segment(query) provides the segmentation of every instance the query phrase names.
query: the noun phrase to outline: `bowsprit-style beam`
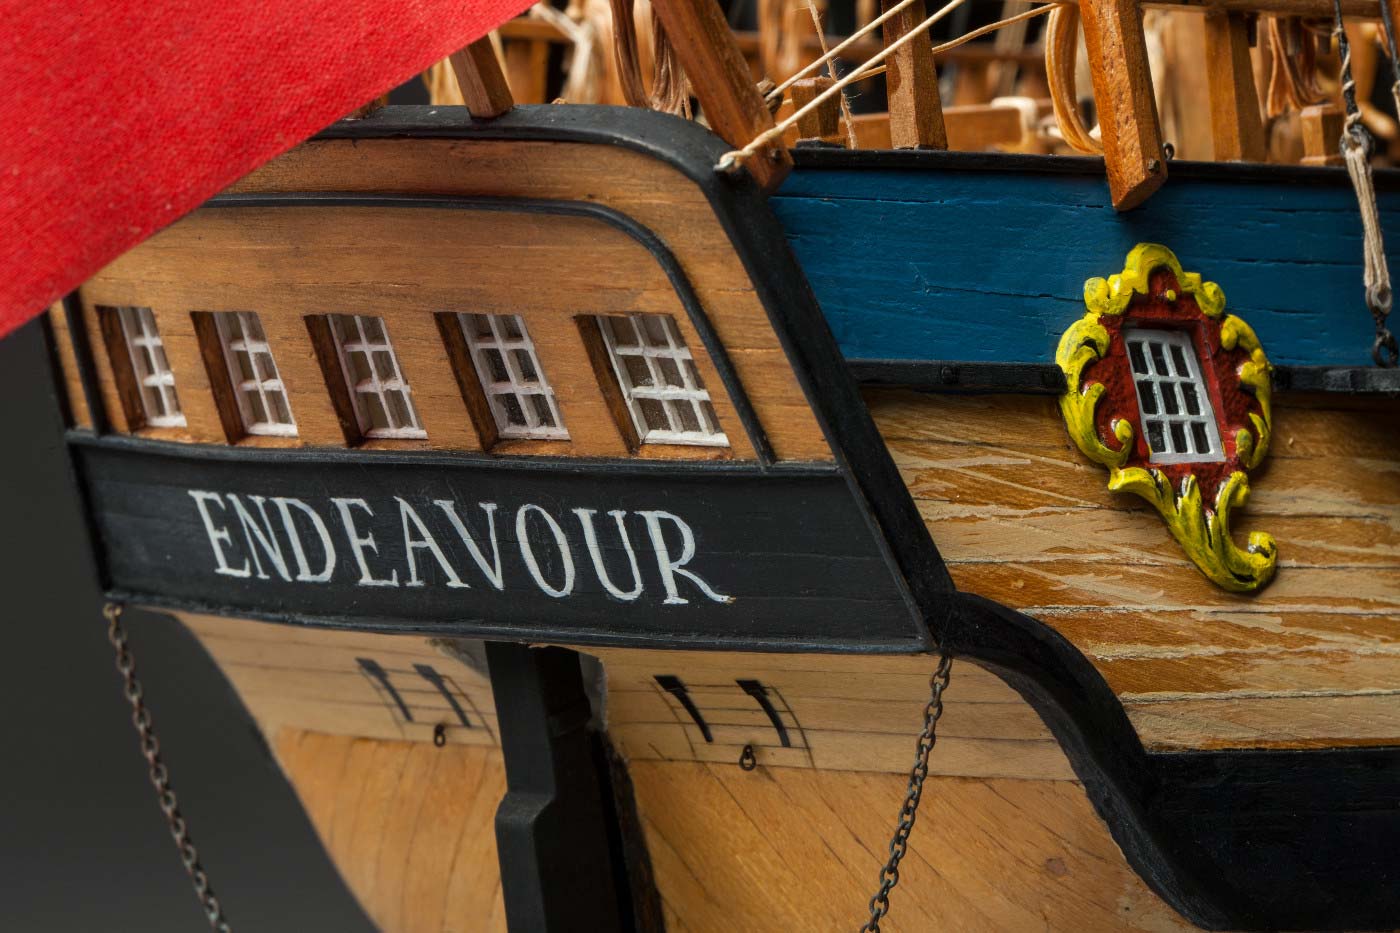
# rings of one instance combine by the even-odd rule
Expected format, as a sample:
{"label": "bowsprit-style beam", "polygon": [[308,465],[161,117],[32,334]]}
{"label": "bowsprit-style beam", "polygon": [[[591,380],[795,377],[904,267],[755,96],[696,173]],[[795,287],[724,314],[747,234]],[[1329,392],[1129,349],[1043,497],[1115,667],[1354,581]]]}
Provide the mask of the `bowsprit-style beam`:
{"label": "bowsprit-style beam", "polygon": [[1118,211],[1127,210],[1143,202],[1164,183],[1167,174],[1139,4],[1134,0],[1081,0],[1079,5],[1083,21],[1087,54],[1102,134],[1105,162],[1113,205]]}

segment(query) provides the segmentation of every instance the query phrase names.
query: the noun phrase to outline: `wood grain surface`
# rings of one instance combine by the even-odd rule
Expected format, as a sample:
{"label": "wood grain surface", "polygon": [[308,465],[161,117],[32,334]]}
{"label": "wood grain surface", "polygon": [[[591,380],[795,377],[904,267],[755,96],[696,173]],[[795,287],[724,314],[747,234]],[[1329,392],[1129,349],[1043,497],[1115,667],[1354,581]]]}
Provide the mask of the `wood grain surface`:
{"label": "wood grain surface", "polygon": [[1280,406],[1275,409],[1275,443],[1234,531],[1268,530],[1280,543],[1280,570],[1274,583],[1255,596],[1230,594],[1211,585],[1186,560],[1155,513],[1131,496],[1108,493],[1104,472],[1074,451],[1052,398],[942,396],[867,389],[866,399],[957,585],[1039,618],[1067,637],[1092,660],[1123,702],[1145,743],[1151,748],[1302,747],[1396,743],[1400,736],[1400,484],[1394,480],[1400,468],[1400,414],[1385,403],[1320,402],[1316,407]]}
{"label": "wood grain surface", "polygon": [[1266,160],[1266,143],[1250,53],[1249,34],[1250,24],[1245,14],[1210,11],[1205,14],[1205,49],[1204,64],[1207,78],[1210,106],[1210,125],[1215,160],[1261,162]]}
{"label": "wood grain surface", "polygon": [[425,743],[367,739],[283,729],[271,741],[278,761],[297,792],[321,840],[341,874],[375,925],[388,933],[482,933],[507,930],[493,827],[495,812],[506,787],[500,749],[488,747],[435,747]]}
{"label": "wood grain surface", "polygon": [[[735,765],[634,760],[629,767],[669,933],[704,933],[855,930],[867,919],[867,902],[876,886],[908,778],[894,774],[831,772],[761,767],[747,774]],[[1130,869],[1078,785],[1072,782],[929,777],[920,811],[883,931],[1132,930],[1170,931],[1194,929],[1157,898]]]}
{"label": "wood grain surface", "polygon": [[1084,27],[1084,39],[1103,141],[1105,163],[1113,206],[1120,211],[1130,210],[1151,196],[1165,182],[1167,175],[1140,5],[1132,0],[1081,0],[1079,5]]}
{"label": "wood grain surface", "polygon": [[[611,739],[629,760],[694,761],[735,764],[748,744],[760,765],[819,770],[907,773],[936,661],[932,656],[876,656],[583,649],[603,661],[607,686],[607,725]],[[998,677],[970,663],[956,663],[931,772],[940,774],[1068,780],[1074,776],[1067,759],[1034,710]],[[709,742],[676,697],[662,688],[657,676],[678,678],[710,730]],[[780,733],[758,702],[744,690],[741,681],[758,681],[784,727]]]}
{"label": "wood grain surface", "polygon": [[[752,460],[754,453],[715,368],[662,267],[635,239],[598,220],[586,217],[412,208],[286,208],[202,209],[106,267],[82,288],[90,320],[98,306],[149,305],[165,340],[193,438],[228,440],[210,391],[211,377],[226,379],[221,358],[212,367],[204,358],[190,311],[256,309],[287,385],[300,432],[296,442],[314,446],[343,446],[346,438],[328,390],[339,364],[331,347],[328,364],[319,366],[305,316],[332,312],[382,316],[428,437],[425,441],[376,444],[396,448],[481,449],[481,440],[449,358],[435,315],[462,312],[522,315],[556,397],[569,441],[507,443],[510,452],[560,456],[625,456],[629,453],[619,422],[608,408],[585,343],[591,316],[639,312],[671,315],[696,362],[736,457]],[[716,451],[667,445],[670,455],[710,458]],[[103,391],[115,405],[115,387],[104,376]],[[491,251],[473,248],[489,239]]]}
{"label": "wood grain surface", "polygon": [[[384,635],[316,629],[181,613],[178,618],[191,629],[223,671],[264,733],[271,738],[285,728],[333,735],[432,743],[436,726],[442,724],[446,746],[498,747],[497,719],[488,676],[481,671],[418,636]],[[441,689],[416,669],[423,665],[438,673],[469,723],[465,724]],[[375,677],[367,673],[363,659],[380,666],[398,699]]]}
{"label": "wood grain surface", "polygon": [[[352,311],[385,315],[428,429],[428,442],[376,442],[370,446],[476,448],[480,442],[447,361],[432,313],[446,309],[511,312],[542,315],[540,330],[571,316],[666,309],[675,314],[715,398],[737,457],[752,456],[696,333],[677,311],[677,299],[656,262],[627,235],[587,218],[420,211],[333,209],[218,209],[198,210],[98,273],[82,292],[96,369],[116,431],[127,431],[93,311],[99,303],[152,306],[165,339],[190,428],[161,436],[220,444],[227,441],[189,319],[191,311],[256,310],[263,316],[306,444],[340,446],[346,440],[306,335],[303,315]],[[322,191],[506,197],[595,202],[627,214],[660,237],[682,267],[723,344],[779,459],[828,461],[832,455],[741,262],[703,194],[677,170],[626,149],[571,143],[377,139],[316,141],[301,146],[234,185],[231,193]],[[563,374],[550,377],[564,404],[576,407],[572,442],[582,456],[620,454],[623,439],[603,404],[574,321],[553,335]],[[712,449],[642,450],[642,454],[710,458]],[[491,252],[473,248],[489,240]]]}

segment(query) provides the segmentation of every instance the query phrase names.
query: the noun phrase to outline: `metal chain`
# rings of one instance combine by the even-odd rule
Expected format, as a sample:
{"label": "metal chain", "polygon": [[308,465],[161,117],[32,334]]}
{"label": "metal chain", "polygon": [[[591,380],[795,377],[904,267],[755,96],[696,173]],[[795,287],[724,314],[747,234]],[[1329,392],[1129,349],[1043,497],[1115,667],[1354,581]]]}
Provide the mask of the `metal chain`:
{"label": "metal chain", "polygon": [[132,722],[138,733],[141,753],[148,763],[150,779],[185,868],[211,928],[219,933],[230,933],[231,929],[199,859],[198,853],[189,835],[186,822],[179,810],[176,795],[170,785],[168,770],[162,759],[149,712],[144,703],[142,686],[135,672],[135,663],[129,649],[126,634],[120,622],[123,608],[120,604],[108,602],[102,610],[108,624],[107,636],[116,653],[116,667],[124,682],[124,695],[133,710]]}
{"label": "metal chain", "polygon": [[936,728],[943,711],[942,697],[949,684],[952,659],[950,655],[941,652],[937,667],[930,679],[930,698],[925,708],[923,728],[918,738],[915,761],[911,771],[906,795],[900,810],[898,822],[889,847],[890,857],[880,871],[880,886],[869,902],[869,918],[859,933],[879,933],[881,921],[890,910],[889,895],[899,880],[899,865],[907,851],[909,837],[913,829],[924,786],[928,773],[929,757],[936,743]]}
{"label": "metal chain", "polygon": [[[1365,285],[1366,303],[1375,323],[1375,336],[1371,353],[1374,363],[1381,368],[1394,368],[1400,361],[1400,346],[1386,324],[1393,303],[1369,160],[1374,147],[1373,138],[1363,125],[1356,97],[1356,87],[1351,66],[1351,51],[1344,27],[1341,0],[1334,0],[1334,29],[1340,62],[1340,82],[1346,113],[1341,147],[1361,209],[1365,243]],[[1394,47],[1387,15],[1387,35],[1393,53]]]}

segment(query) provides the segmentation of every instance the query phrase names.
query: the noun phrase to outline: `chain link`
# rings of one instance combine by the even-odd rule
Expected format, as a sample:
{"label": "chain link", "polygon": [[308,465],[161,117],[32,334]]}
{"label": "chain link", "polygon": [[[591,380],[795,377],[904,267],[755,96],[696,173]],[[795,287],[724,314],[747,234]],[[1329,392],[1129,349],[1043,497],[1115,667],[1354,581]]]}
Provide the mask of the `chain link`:
{"label": "chain link", "polygon": [[189,835],[186,822],[179,810],[176,795],[171,787],[168,770],[161,757],[150,714],[144,703],[143,689],[135,671],[135,663],[129,649],[126,634],[120,622],[123,608],[120,604],[108,602],[102,610],[108,624],[107,636],[116,653],[116,667],[123,679],[123,693],[133,710],[132,721],[138,733],[140,749],[149,766],[149,776],[183,864],[211,928],[219,933],[230,933],[231,929],[199,859],[198,853]]}
{"label": "chain link", "polygon": [[952,659],[950,655],[941,652],[938,664],[930,679],[930,698],[925,708],[923,727],[918,739],[914,764],[911,770],[906,795],[900,810],[898,822],[889,847],[890,857],[880,871],[880,886],[869,902],[869,918],[859,933],[880,933],[880,923],[890,910],[889,895],[899,880],[899,865],[907,851],[909,837],[913,829],[925,782],[928,775],[929,757],[936,743],[936,728],[943,711],[943,694],[949,685]]}

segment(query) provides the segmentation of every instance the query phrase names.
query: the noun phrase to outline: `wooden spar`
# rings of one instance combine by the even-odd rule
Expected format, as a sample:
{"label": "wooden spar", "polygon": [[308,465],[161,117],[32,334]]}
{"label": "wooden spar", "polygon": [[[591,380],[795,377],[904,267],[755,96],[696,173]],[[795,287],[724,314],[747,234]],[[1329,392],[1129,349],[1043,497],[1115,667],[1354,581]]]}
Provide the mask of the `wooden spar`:
{"label": "wooden spar", "polygon": [[[841,143],[840,126],[840,99],[833,95],[809,114],[799,119],[797,123],[798,138],[803,139],[813,139],[833,143]],[[809,104],[820,94],[835,83],[830,77],[820,76],[798,80],[792,87],[791,94],[795,108],[799,110]]]}
{"label": "wooden spar", "polygon": [[505,63],[509,85],[514,97],[522,103],[531,104],[546,104],[549,52],[550,47],[547,39],[518,39],[504,44]]}
{"label": "wooden spar", "polygon": [[[653,9],[671,38],[677,55],[699,101],[704,114],[714,132],[734,147],[741,148],[774,125],[773,117],[757,89],[722,11],[714,0],[654,0]],[[778,138],[763,147],[744,164],[760,186],[769,191],[776,189],[791,168],[791,158]]]}
{"label": "wooden spar", "polygon": [[465,102],[473,117],[487,119],[499,116],[509,111],[515,105],[510,89],[489,37],[485,36],[449,57]]}
{"label": "wooden spar", "polygon": [[1135,0],[1084,0],[1080,3],[1087,53],[1098,110],[1112,203],[1117,210],[1127,210],[1140,204],[1163,184],[1167,174],[1140,10]]}
{"label": "wooden spar", "polygon": [[[947,149],[947,138],[941,106],[936,68],[925,27],[923,37],[912,41],[900,48],[886,60],[886,77],[892,147],[897,148]],[[923,0],[917,0],[886,21],[882,28],[884,42],[887,47],[914,30],[927,16]],[[882,0],[882,10],[888,12],[896,0]]]}
{"label": "wooden spar", "polygon": [[1210,11],[1205,15],[1205,64],[1209,95],[1214,158],[1218,161],[1264,162],[1267,151],[1250,53],[1249,33],[1250,26],[1245,14]]}
{"label": "wooden spar", "polygon": [[1339,151],[1345,116],[1344,112],[1334,104],[1324,104],[1306,107],[1299,114],[1304,155],[1301,162],[1307,165],[1343,165],[1344,160]]}

